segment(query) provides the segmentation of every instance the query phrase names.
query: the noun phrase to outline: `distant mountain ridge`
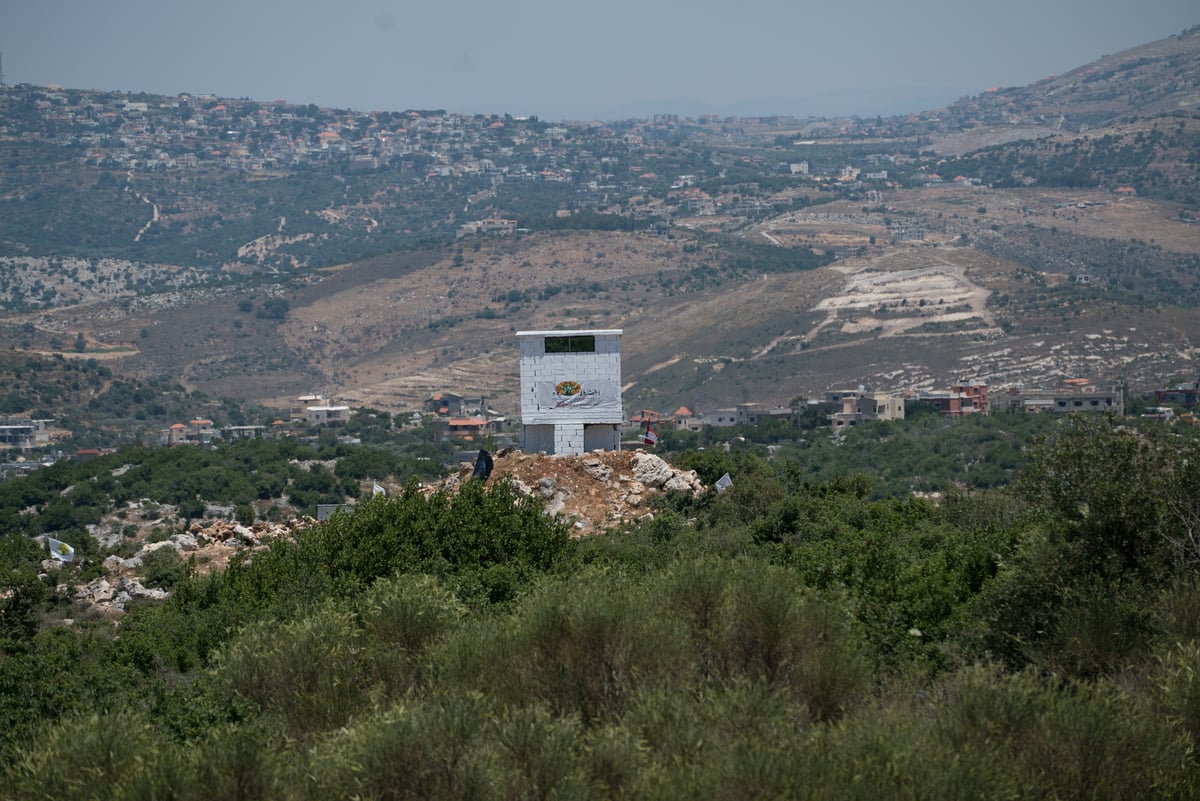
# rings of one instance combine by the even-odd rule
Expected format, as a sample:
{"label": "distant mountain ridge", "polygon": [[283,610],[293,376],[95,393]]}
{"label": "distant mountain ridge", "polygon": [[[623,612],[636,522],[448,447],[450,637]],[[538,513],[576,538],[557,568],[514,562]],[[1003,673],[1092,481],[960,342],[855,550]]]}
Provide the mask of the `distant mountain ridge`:
{"label": "distant mountain ridge", "polygon": [[1097,61],[1023,87],[997,88],[953,103],[949,109],[977,114],[981,122],[988,124],[1047,124],[1059,130],[1081,131],[1087,128],[1114,124],[1131,116],[1156,116],[1177,113],[1191,114],[1200,109],[1200,25],[1182,33],[1102,57]]}

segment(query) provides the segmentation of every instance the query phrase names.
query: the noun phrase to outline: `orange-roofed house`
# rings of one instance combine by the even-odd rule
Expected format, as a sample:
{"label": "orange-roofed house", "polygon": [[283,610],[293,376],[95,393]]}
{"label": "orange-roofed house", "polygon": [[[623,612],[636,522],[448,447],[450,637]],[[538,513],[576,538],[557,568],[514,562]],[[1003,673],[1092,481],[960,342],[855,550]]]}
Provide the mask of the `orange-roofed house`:
{"label": "orange-roofed house", "polygon": [[168,446],[173,446],[187,442],[187,426],[181,423],[176,423],[169,426],[164,435],[164,443]]}
{"label": "orange-roofed house", "polygon": [[479,417],[465,417],[461,418],[438,418],[433,421],[433,426],[435,442],[439,444],[448,440],[474,441],[478,438],[482,438],[495,431],[495,424],[485,418]]}
{"label": "orange-roofed house", "polygon": [[695,413],[686,406],[680,406],[672,415],[675,426],[678,429],[693,431],[698,431],[702,429],[705,422],[702,416]]}

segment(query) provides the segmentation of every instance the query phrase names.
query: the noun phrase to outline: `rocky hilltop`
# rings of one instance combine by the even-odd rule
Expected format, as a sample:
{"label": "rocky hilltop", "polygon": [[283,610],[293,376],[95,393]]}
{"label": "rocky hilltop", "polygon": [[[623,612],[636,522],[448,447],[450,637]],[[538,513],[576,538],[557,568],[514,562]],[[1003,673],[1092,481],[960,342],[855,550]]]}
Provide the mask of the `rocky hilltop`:
{"label": "rocky hilltop", "polygon": [[[570,520],[577,535],[597,533],[631,522],[654,517],[648,502],[656,496],[676,492],[698,495],[705,490],[695,471],[684,471],[673,467],[660,457],[639,449],[635,451],[599,451],[577,456],[564,456],[525,453],[518,450],[502,450],[493,457],[494,468],[488,482],[508,480],[524,495],[541,499],[547,514]],[[452,491],[472,476],[473,466],[465,463],[458,472],[435,487]]]}
{"label": "rocky hilltop", "polygon": [[[654,517],[650,502],[656,496],[676,492],[697,495],[706,490],[694,471],[684,471],[643,450],[606,452],[602,451],[576,456],[551,456],[504,449],[495,454],[489,484],[509,480],[521,494],[541,501],[547,514],[569,522],[576,537],[601,533],[621,525]],[[164,601],[170,592],[152,585],[145,575],[157,552],[170,548],[196,572],[225,569],[233,558],[269,548],[277,540],[295,538],[309,527],[322,524],[304,516],[281,522],[259,522],[249,527],[223,518],[193,522],[184,529],[171,507],[155,507],[160,515],[134,532],[119,518],[92,526],[90,532],[109,551],[123,544],[136,552],[126,557],[111,553],[103,562],[104,574],[73,589],[65,583],[59,586],[60,594],[70,594],[84,615],[118,619],[134,601]],[[423,488],[426,493],[453,492],[472,476],[473,465],[465,463],[453,475]],[[49,558],[40,564],[44,575],[63,570],[64,562]],[[175,530],[164,538],[164,530]]]}

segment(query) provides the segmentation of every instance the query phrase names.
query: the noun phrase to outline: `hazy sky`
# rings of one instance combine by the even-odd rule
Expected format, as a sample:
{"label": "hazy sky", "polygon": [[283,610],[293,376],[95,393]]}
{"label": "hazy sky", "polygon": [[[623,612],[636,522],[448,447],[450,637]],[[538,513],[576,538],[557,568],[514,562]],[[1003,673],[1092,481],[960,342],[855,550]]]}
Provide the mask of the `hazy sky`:
{"label": "hazy sky", "polygon": [[993,86],[1022,85],[1200,24],[1197,0],[832,0],[820,4],[802,0],[593,0],[589,2],[433,0],[418,3],[387,0],[0,0],[0,51],[5,82],[166,94],[201,93],[366,110],[442,108],[453,112],[535,114],[544,119],[614,119],[657,112],[815,115],[896,113],[938,107]]}

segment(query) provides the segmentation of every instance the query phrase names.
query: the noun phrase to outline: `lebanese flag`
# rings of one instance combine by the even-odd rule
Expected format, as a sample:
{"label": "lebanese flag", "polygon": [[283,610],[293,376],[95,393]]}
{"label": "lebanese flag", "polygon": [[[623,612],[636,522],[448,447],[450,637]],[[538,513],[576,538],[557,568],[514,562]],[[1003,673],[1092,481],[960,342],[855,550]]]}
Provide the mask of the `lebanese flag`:
{"label": "lebanese flag", "polygon": [[647,424],[643,440],[645,444],[653,446],[657,443],[658,436],[651,426]]}

